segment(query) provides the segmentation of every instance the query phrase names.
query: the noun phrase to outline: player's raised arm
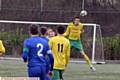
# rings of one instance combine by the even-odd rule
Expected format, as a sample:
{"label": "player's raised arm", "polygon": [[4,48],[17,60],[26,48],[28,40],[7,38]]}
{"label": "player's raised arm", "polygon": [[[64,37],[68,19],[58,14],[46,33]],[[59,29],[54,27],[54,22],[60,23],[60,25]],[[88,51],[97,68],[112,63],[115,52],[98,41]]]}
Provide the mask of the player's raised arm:
{"label": "player's raised arm", "polygon": [[66,37],[69,36],[70,32],[70,25],[68,25],[66,30],[64,34],[62,34]]}
{"label": "player's raised arm", "polygon": [[22,57],[25,63],[26,62],[27,62],[29,50],[28,46],[28,42],[26,41],[24,41],[24,45],[23,50]]}
{"label": "player's raised arm", "polygon": [[84,33],[84,28],[85,26],[81,23],[78,24],[81,25],[81,30],[80,28],[81,33]]}
{"label": "player's raised arm", "polygon": [[1,56],[4,52],[5,54],[5,47],[3,45],[2,41],[0,39],[0,54]]}

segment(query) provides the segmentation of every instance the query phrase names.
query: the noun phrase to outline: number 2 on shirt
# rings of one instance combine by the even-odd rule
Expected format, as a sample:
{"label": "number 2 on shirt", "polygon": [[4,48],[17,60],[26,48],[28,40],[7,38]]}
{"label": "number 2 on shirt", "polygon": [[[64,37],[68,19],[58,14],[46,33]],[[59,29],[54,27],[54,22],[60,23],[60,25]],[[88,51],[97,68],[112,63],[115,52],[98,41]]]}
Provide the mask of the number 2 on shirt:
{"label": "number 2 on shirt", "polygon": [[37,53],[38,56],[41,57],[43,56],[42,52],[43,50],[43,46],[40,42],[39,44],[38,42],[37,47],[39,49]]}

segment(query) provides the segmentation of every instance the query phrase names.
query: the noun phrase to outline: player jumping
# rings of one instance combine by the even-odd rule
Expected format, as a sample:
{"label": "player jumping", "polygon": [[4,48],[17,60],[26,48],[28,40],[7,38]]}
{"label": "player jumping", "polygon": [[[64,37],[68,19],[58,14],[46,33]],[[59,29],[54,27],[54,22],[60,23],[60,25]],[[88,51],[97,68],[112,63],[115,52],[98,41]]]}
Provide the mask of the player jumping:
{"label": "player jumping", "polygon": [[87,63],[92,71],[96,71],[96,70],[91,63],[90,59],[88,57],[85,53],[83,49],[83,46],[82,45],[80,36],[83,30],[83,25],[84,24],[80,23],[80,21],[79,17],[75,17],[73,21],[73,22],[70,23],[67,28],[66,33],[65,31],[64,36],[68,37],[70,41],[71,47],[71,48],[75,48],[75,49],[80,51],[80,54],[81,52],[84,57]]}

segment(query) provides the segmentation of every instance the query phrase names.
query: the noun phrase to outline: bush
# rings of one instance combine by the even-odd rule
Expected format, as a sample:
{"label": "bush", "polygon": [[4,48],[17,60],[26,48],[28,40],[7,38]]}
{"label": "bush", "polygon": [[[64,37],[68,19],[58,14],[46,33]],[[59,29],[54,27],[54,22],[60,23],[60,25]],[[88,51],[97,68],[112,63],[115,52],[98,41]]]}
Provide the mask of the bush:
{"label": "bush", "polygon": [[20,50],[22,50],[22,46],[24,39],[28,37],[28,35],[20,34],[18,33],[14,34],[16,33],[6,32],[1,32],[0,37],[0,38],[3,42],[6,49],[6,55],[8,55],[18,57],[20,56],[22,51]]}
{"label": "bush", "polygon": [[110,60],[120,60],[120,35],[118,35],[111,37],[107,37],[103,38],[104,48],[105,55],[105,59]]}

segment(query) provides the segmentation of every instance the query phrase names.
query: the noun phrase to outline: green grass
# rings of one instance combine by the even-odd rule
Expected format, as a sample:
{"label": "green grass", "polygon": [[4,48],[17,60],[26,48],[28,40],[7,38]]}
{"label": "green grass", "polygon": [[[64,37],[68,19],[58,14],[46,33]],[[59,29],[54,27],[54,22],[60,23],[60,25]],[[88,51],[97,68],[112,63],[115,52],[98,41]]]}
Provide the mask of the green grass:
{"label": "green grass", "polygon": [[[120,80],[120,65],[118,64],[109,64],[99,65],[95,65],[95,66],[97,70],[96,72],[92,72],[89,68],[88,65],[84,64],[82,64],[70,63],[68,66],[68,67],[65,72],[64,75],[65,80]],[[5,77],[26,77],[27,75],[27,65],[24,63],[20,61],[6,60],[0,60],[0,76]]]}

